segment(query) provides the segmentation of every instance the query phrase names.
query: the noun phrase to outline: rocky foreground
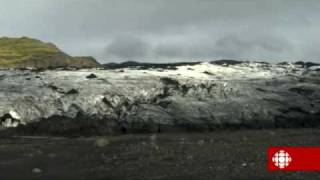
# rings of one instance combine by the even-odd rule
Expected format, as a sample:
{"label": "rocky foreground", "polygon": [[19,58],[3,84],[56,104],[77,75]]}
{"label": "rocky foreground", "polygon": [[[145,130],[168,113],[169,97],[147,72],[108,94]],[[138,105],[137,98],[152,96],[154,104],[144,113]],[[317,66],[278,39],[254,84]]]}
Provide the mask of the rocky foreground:
{"label": "rocky foreground", "polygon": [[267,149],[271,146],[320,146],[319,137],[320,133],[319,129],[273,129],[271,130],[246,130],[232,131],[226,130],[209,133],[166,133],[154,135],[145,134],[141,135],[130,135],[89,138],[21,137],[6,139],[0,137],[0,179],[19,180],[23,179],[38,180],[48,179],[111,180],[253,180],[314,180],[320,178],[319,172],[271,172],[267,170]]}
{"label": "rocky foreground", "polygon": [[183,130],[202,130],[209,131],[220,128],[267,128],[290,127],[314,127],[320,125],[320,66],[307,66],[301,63],[296,64],[286,63],[276,64],[243,62],[241,63],[199,63],[178,65],[173,68],[160,67],[143,68],[135,67],[108,69],[89,69],[72,71],[68,70],[25,71],[17,70],[6,70],[0,71],[0,110],[1,128],[3,132],[15,131],[34,134],[54,134],[83,135],[136,132],[159,132]]}

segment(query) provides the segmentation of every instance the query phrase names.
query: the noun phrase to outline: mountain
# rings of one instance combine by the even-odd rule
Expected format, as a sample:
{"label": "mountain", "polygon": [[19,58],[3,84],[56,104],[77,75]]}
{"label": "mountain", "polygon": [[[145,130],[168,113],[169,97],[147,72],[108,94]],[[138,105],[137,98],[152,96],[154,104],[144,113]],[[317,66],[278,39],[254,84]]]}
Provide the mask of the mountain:
{"label": "mountain", "polygon": [[69,67],[96,67],[100,65],[92,58],[86,58],[72,57],[65,53],[61,51],[58,47],[51,43],[46,43],[39,40],[26,37],[18,38],[12,38],[4,37],[0,39],[0,68],[46,68]]}

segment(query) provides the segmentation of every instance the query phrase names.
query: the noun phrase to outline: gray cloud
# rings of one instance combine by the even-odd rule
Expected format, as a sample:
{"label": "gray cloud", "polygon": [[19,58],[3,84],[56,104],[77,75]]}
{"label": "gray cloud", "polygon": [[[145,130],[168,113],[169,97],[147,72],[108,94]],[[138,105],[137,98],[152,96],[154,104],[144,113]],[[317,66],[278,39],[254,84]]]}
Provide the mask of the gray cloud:
{"label": "gray cloud", "polygon": [[161,57],[174,58],[184,56],[184,51],[181,46],[177,45],[173,45],[163,44],[162,45],[158,45],[154,50],[154,52],[156,57]]}
{"label": "gray cloud", "polygon": [[116,60],[120,61],[130,59],[146,61],[177,61],[184,60],[188,61],[202,59],[237,58],[257,60],[264,59],[293,61],[302,59],[320,62],[320,55],[315,45],[320,43],[318,36],[320,29],[319,23],[320,13],[320,0],[270,0],[266,1],[244,0],[119,0],[12,0],[0,0],[0,21],[1,25],[0,36],[30,36],[55,43],[62,49],[73,55],[93,55],[102,62],[106,62]]}
{"label": "gray cloud", "polygon": [[147,43],[141,39],[135,37],[129,36],[120,36],[115,38],[107,48],[106,51],[106,56],[112,57],[116,59],[123,59],[125,60],[138,58],[142,58],[146,57],[148,53],[149,47]]}
{"label": "gray cloud", "polygon": [[244,36],[243,34],[230,34],[232,35],[227,35],[223,37],[216,42],[214,50],[216,54],[220,55],[221,57],[238,58],[251,58],[255,59],[257,57],[268,60],[269,59],[277,59],[281,60],[285,56],[289,57],[290,53],[294,52],[294,48],[291,43],[286,38],[282,37],[278,37],[274,35],[264,34],[248,34]]}

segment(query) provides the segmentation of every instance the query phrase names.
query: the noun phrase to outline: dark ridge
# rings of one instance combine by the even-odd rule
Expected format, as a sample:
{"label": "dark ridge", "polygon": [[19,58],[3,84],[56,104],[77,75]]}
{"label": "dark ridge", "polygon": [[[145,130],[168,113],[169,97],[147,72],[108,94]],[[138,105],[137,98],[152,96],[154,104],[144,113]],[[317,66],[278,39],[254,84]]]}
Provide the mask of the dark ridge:
{"label": "dark ridge", "polygon": [[289,63],[287,62],[279,62],[281,63],[277,63],[277,65],[289,65]]}
{"label": "dark ridge", "polygon": [[[167,69],[176,70],[178,66],[192,65],[196,65],[202,63],[200,62],[187,62],[167,63],[147,63],[132,61],[125,61],[127,62],[119,63],[114,63],[114,62],[101,65],[106,69],[111,69],[132,68],[136,68],[141,70],[154,69]],[[212,64],[219,65],[223,66],[236,65],[248,62],[250,62],[250,61],[246,61],[227,59],[224,59],[220,60],[216,60],[209,62]],[[320,64],[309,62],[297,61],[299,62],[293,63],[295,64],[307,68],[314,66],[319,66]],[[266,65],[270,64],[270,63],[263,61],[252,61],[258,63]],[[284,61],[282,62],[276,64],[278,65],[288,65],[289,63]]]}
{"label": "dark ridge", "polygon": [[296,65],[300,65],[305,68],[308,68],[314,66],[319,66],[320,64],[311,62],[307,62],[300,61],[293,63]]}
{"label": "dark ridge", "polygon": [[228,66],[229,65],[234,65],[241,64],[245,61],[231,60],[217,60],[209,62],[212,64],[219,65],[224,65]]}
{"label": "dark ridge", "polygon": [[112,69],[131,68],[137,68],[143,70],[150,69],[154,69],[158,68],[163,69],[170,69],[175,70],[177,66],[192,65],[200,64],[202,62],[187,62],[169,63],[142,63],[134,61],[126,61],[128,62],[118,63],[112,63],[104,64],[103,66],[107,69]]}
{"label": "dark ridge", "polygon": [[[253,61],[253,62],[262,64],[267,65],[271,64],[265,61]],[[250,62],[248,61],[243,61],[246,62]]]}

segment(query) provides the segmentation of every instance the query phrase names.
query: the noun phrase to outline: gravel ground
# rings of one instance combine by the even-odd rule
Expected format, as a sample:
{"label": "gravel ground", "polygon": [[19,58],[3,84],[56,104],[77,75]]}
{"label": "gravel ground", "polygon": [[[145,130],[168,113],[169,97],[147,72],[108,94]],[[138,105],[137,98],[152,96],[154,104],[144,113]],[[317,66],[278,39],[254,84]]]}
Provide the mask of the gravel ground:
{"label": "gravel ground", "polygon": [[320,179],[320,173],[314,172],[267,172],[267,152],[268,146],[320,146],[320,129],[278,129],[274,130],[221,130],[209,133],[180,133],[156,134],[141,134],[88,138],[31,137],[11,137],[0,139],[0,180],[21,179],[55,179],[104,179],[109,180],[117,179],[121,180],[130,179],[155,179],[159,180],[170,179],[243,179]]}

